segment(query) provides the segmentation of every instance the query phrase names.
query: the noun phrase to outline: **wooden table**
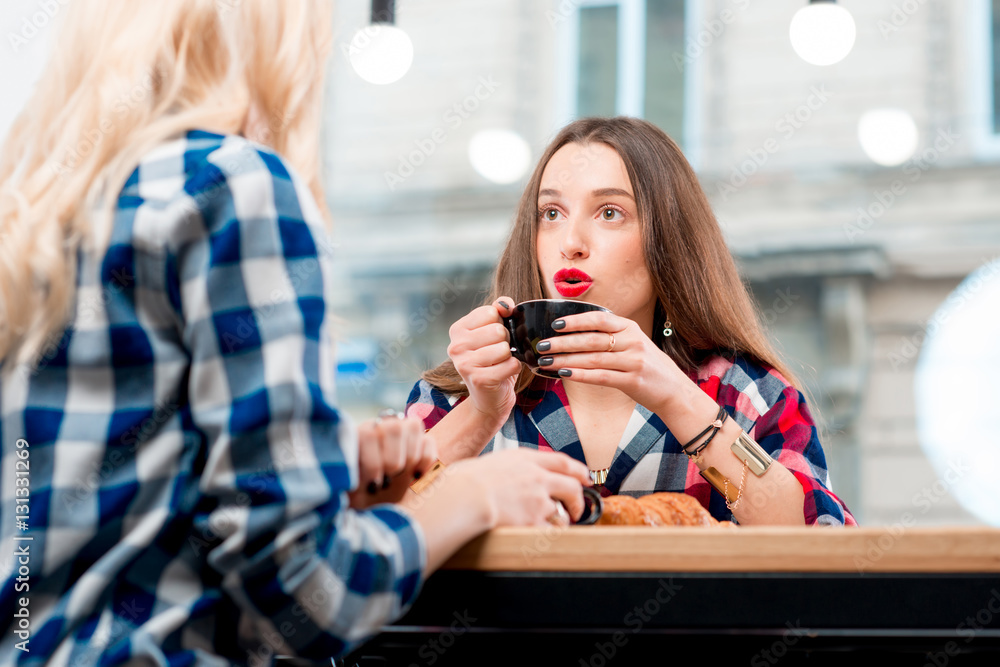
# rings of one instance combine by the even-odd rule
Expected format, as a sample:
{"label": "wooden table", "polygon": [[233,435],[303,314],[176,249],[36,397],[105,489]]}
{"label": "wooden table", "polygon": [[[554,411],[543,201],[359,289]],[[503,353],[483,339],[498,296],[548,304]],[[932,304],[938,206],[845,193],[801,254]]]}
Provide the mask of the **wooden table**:
{"label": "wooden table", "polygon": [[426,582],[416,603],[406,616],[347,659],[346,664],[461,665],[497,664],[642,665],[655,655],[663,663],[693,649],[706,664],[791,665],[808,658],[808,664],[847,664],[857,656],[881,658],[886,665],[909,664],[923,665],[1000,664],[1000,530],[977,528],[660,528],[587,526],[558,529],[497,529],[468,544]]}

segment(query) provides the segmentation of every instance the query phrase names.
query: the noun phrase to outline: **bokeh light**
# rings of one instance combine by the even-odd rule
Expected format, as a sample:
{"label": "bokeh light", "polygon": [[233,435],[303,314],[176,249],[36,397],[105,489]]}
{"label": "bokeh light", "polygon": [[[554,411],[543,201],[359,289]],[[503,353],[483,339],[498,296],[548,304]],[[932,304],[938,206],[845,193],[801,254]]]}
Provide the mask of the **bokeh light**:
{"label": "bokeh light", "polygon": [[856,26],[853,18],[848,10],[831,2],[814,2],[798,10],[791,21],[789,35],[794,50],[802,59],[811,64],[819,66],[828,66],[843,60],[852,50],[856,37]]}
{"label": "bokeh light", "polygon": [[356,32],[352,39],[349,54],[350,61],[357,74],[363,79],[374,84],[384,85],[396,82],[408,72],[413,62],[414,53],[412,41],[406,32],[394,26],[382,24],[373,24]]}

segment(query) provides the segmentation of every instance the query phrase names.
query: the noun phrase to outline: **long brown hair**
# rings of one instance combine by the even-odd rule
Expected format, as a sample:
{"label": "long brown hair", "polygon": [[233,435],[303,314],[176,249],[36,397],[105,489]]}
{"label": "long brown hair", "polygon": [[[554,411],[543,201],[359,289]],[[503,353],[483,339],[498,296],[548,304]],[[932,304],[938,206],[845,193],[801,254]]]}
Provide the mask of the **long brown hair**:
{"label": "long brown hair", "polygon": [[[777,369],[792,385],[798,382],[778,357],[765,334],[757,308],[740,276],[707,198],[693,170],[675,142],[654,124],[631,117],[579,119],[565,126],[545,150],[520,200],[513,228],[501,256],[486,305],[505,294],[518,302],[544,297],[542,277],[537,259],[536,238],[538,215],[537,203],[542,175],[551,157],[566,144],[603,143],[616,151],[624,163],[634,191],[643,240],[645,262],[657,297],[652,340],[689,375],[710,355],[741,356]],[[450,359],[422,375],[425,380],[448,394],[465,395],[469,392]],[[524,366],[515,385],[518,392],[525,390],[535,376]],[[661,324],[670,320],[674,334],[664,337]],[[582,159],[575,167],[586,169],[586,162]]]}

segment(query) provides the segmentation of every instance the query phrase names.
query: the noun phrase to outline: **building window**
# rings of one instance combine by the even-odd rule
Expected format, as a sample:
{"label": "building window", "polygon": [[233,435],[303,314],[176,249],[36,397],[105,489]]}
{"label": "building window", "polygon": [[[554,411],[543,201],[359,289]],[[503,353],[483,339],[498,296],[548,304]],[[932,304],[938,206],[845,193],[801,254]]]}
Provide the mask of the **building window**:
{"label": "building window", "polygon": [[1000,89],[1000,0],[992,0],[990,8],[991,12],[990,55],[992,110],[992,134],[1000,134],[1000,94],[997,93]]}
{"label": "building window", "polygon": [[583,0],[571,26],[569,57],[572,105],[565,120],[588,116],[630,115],[644,118],[656,124],[680,143],[685,144],[687,95],[685,76],[688,65],[685,56],[685,22],[689,17],[691,0]]}
{"label": "building window", "polygon": [[978,157],[992,161],[1000,158],[1000,0],[969,0],[969,39],[967,39],[969,64],[969,109],[967,125],[972,139],[972,147]]}
{"label": "building window", "polygon": [[616,112],[618,53],[618,6],[597,6],[581,8],[579,19],[579,43],[577,81],[577,116],[613,116]]}
{"label": "building window", "polygon": [[685,51],[685,0],[646,0],[646,32],[644,117],[658,126],[679,141],[683,139],[685,100],[684,68],[686,70]]}

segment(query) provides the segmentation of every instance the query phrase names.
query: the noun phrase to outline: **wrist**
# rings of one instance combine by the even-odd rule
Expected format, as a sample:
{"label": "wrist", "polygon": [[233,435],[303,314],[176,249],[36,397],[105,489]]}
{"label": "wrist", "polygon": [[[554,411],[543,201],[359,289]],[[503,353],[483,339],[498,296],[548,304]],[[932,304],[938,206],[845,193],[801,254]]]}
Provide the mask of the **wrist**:
{"label": "wrist", "polygon": [[498,516],[489,498],[477,487],[473,468],[469,462],[443,468],[430,484],[418,492],[407,494],[401,503],[419,523],[424,534],[427,548],[427,573],[434,571],[464,544],[497,524]]}
{"label": "wrist", "polygon": [[495,410],[482,409],[471,400],[467,400],[469,411],[465,414],[467,421],[466,436],[456,446],[457,451],[463,452],[462,458],[473,458],[478,456],[486,446],[501,429],[509,417],[513,405],[499,411]]}
{"label": "wrist", "polygon": [[482,423],[490,425],[496,425],[496,431],[506,421],[514,405],[514,400],[504,401],[502,405],[497,406],[494,402],[488,402],[484,405],[470,394],[465,401],[470,405],[476,416]]}
{"label": "wrist", "polygon": [[477,457],[485,446],[485,443],[481,443],[476,435],[465,437],[457,437],[449,440],[445,443],[438,443],[438,459],[444,464],[449,465],[462,460],[473,459]]}
{"label": "wrist", "polygon": [[484,493],[476,471],[478,458],[446,467],[443,471],[445,477],[443,481],[447,488],[447,504],[449,508],[462,507],[467,508],[467,517],[475,534],[495,528],[499,522],[499,509],[492,494]]}
{"label": "wrist", "polygon": [[478,423],[482,425],[483,432],[489,432],[488,439],[492,437],[501,428],[508,418],[511,411],[511,407],[504,409],[491,411],[482,409],[477,406],[473,406],[476,417]]}
{"label": "wrist", "polygon": [[718,404],[695,383],[685,376],[681,382],[672,382],[673,390],[666,394],[653,410],[664,422],[681,444],[686,443],[706,426],[714,420],[719,408]]}

